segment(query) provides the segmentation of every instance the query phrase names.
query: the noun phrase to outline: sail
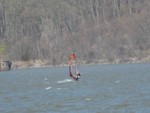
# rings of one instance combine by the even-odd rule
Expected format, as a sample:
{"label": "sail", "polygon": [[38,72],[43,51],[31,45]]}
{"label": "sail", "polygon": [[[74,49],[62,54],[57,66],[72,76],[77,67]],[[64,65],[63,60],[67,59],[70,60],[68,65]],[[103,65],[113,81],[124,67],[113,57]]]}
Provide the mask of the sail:
{"label": "sail", "polygon": [[70,77],[71,77],[76,80],[77,80],[76,76],[73,75],[71,69],[72,71],[72,67],[69,63],[69,73]]}
{"label": "sail", "polygon": [[76,57],[74,53],[72,53],[71,55],[70,53],[69,61],[70,67],[71,65],[71,70],[76,73],[74,73],[75,75],[78,71],[77,66],[77,62]]}
{"label": "sail", "polygon": [[72,53],[71,55],[70,53],[69,60],[69,61],[71,65],[75,65],[76,63],[76,57],[74,53]]}
{"label": "sail", "polygon": [[[70,54],[69,63],[69,73],[70,77],[71,77],[76,80],[78,80],[80,76],[80,74],[78,70],[76,57],[74,53],[72,54]],[[74,72],[74,73],[73,74],[73,72]]]}

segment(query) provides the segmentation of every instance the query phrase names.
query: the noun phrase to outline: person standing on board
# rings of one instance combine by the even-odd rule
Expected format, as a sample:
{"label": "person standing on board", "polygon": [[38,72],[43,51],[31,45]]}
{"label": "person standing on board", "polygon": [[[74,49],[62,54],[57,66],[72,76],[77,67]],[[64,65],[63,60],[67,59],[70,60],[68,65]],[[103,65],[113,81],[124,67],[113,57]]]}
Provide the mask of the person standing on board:
{"label": "person standing on board", "polygon": [[73,75],[71,69],[72,71],[72,66],[69,61],[69,70],[70,77],[71,77],[75,80],[77,81],[78,79],[79,81],[80,75],[79,71],[78,73],[77,71],[75,75]]}
{"label": "person standing on board", "polygon": [[[70,77],[71,77],[77,81],[80,77],[80,73],[78,71],[77,64],[76,57],[74,53],[72,53],[71,55],[70,53],[69,60],[69,69]],[[73,75],[71,69],[72,71],[72,66],[75,65],[75,75]]]}

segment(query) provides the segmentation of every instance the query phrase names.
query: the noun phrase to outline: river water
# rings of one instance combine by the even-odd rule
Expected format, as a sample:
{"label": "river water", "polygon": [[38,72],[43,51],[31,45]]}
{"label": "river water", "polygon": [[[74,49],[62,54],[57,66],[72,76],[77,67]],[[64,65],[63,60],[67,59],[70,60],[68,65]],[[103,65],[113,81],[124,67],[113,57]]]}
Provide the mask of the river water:
{"label": "river water", "polygon": [[18,69],[4,72],[0,72],[0,113],[150,113],[150,64],[129,64],[109,65],[105,65],[80,66],[79,65],[79,69],[82,73],[80,80],[76,82],[69,77],[67,67],[54,67],[44,68],[22,69]]}

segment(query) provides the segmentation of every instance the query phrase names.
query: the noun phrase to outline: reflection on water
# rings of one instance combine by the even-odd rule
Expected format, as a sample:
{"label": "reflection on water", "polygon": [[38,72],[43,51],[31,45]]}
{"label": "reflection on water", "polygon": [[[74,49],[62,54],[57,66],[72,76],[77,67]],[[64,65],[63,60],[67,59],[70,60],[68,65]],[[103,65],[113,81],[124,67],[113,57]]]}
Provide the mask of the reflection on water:
{"label": "reflection on water", "polygon": [[150,74],[150,64],[121,64],[119,65],[106,65],[84,66],[80,66],[79,70],[83,73],[80,80],[76,82],[69,77],[67,67],[62,68],[46,68],[28,69],[24,69],[14,70],[7,72],[0,72],[0,113],[71,113],[77,113],[75,112],[84,113],[150,113]]}

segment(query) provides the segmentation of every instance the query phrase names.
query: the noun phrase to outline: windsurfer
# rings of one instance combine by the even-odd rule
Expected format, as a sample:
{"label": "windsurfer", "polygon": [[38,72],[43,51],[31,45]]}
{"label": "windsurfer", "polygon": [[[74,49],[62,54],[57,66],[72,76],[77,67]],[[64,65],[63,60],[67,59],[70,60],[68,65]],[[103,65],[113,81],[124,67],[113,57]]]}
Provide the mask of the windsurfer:
{"label": "windsurfer", "polygon": [[76,74],[74,76],[71,71],[72,67],[71,63],[69,61],[69,69],[70,77],[71,77],[77,81],[78,79],[79,81],[80,76],[80,74],[77,70],[77,66],[76,69]]}

